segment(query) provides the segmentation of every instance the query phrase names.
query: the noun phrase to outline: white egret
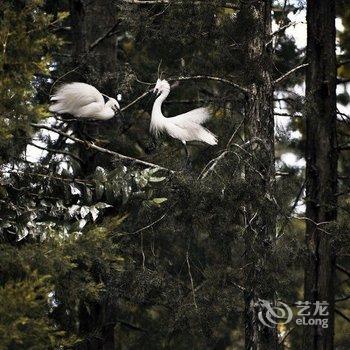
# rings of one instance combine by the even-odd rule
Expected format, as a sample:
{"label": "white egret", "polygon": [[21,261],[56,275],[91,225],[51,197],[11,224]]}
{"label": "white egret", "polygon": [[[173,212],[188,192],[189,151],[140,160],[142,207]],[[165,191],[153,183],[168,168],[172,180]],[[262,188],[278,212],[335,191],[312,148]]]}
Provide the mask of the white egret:
{"label": "white egret", "polygon": [[94,87],[88,84],[79,82],[74,82],[72,83],[68,83],[60,86],[50,100],[54,102],[49,109],[52,112],[60,114],[70,114],[78,119],[107,120],[115,116],[117,112],[121,113],[119,104],[117,100],[105,95],[109,100],[105,103],[103,95]]}
{"label": "white egret", "polygon": [[211,118],[208,108],[198,108],[177,116],[168,118],[164,117],[161,107],[164,101],[170,93],[170,86],[167,81],[158,79],[153,92],[156,96],[156,99],[153,105],[151,117],[150,132],[157,136],[161,133],[164,132],[172,137],[181,141],[185,147],[186,155],[188,161],[189,157],[186,143],[189,141],[200,141],[210,145],[216,145],[218,142],[217,137],[207,129],[201,125]]}

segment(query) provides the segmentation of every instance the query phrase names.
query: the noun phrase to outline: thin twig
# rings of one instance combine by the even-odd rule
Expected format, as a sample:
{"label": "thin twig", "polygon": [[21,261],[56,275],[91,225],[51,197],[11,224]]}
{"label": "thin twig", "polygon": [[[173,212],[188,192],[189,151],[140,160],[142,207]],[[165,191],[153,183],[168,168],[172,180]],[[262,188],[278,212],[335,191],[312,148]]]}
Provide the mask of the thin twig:
{"label": "thin twig", "polygon": [[345,268],[342,266],[338,264],[336,264],[336,267],[337,269],[350,277],[350,271]]}
{"label": "thin twig", "polygon": [[148,95],[152,90],[149,90],[145,92],[130,103],[121,109],[121,111],[125,111],[126,110]]}
{"label": "thin twig", "polygon": [[299,190],[297,195],[291,208],[288,216],[286,216],[284,221],[276,237],[277,239],[281,237],[284,233],[285,228],[288,222],[291,215],[294,211],[303,193],[305,187],[306,181],[304,180]]}
{"label": "thin twig", "polygon": [[304,63],[292,69],[274,81],[273,84],[276,85],[282,82],[283,81],[292,74],[297,71],[304,67],[308,66],[310,64],[308,63]]}
{"label": "thin twig", "polygon": [[[156,0],[123,0],[124,3],[139,5],[150,5],[165,4],[184,5],[184,1]],[[229,2],[227,2],[222,5],[224,7],[233,9],[238,10],[239,8],[240,7],[236,6]],[[201,5],[205,3],[204,1],[196,1],[191,4],[197,5]]]}
{"label": "thin twig", "polygon": [[233,139],[243,124],[245,120],[247,115],[245,115],[242,119],[240,123],[236,129],[231,136],[226,146],[226,149],[228,149],[233,140]]}
{"label": "thin twig", "polygon": [[52,153],[54,153],[66,155],[73,158],[74,159],[80,162],[83,162],[83,160],[77,156],[69,152],[65,151],[54,150],[54,149],[43,147],[35,144],[31,142],[29,142],[28,145],[30,145],[42,150]]}
{"label": "thin twig", "polygon": [[281,116],[295,118],[301,118],[304,116],[297,114],[292,114],[277,112],[272,113],[275,115],[273,116]]}
{"label": "thin twig", "polygon": [[88,52],[92,51],[95,47],[105,39],[115,34],[114,29],[115,31],[116,27],[120,24],[120,21],[119,21],[113,25],[107,32],[100,37],[95,40],[89,47]]}
{"label": "thin twig", "polygon": [[121,154],[102,147],[98,146],[93,143],[85,141],[63,132],[62,131],[43,124],[31,123],[31,126],[41,129],[45,129],[56,133],[72,140],[76,142],[87,146],[100,152],[112,155],[118,158],[119,160],[132,163],[137,164],[148,167],[155,168],[166,171],[170,173],[174,173],[174,171],[156,164],[151,163],[127,156]]}
{"label": "thin twig", "polygon": [[293,328],[289,329],[285,335],[280,341],[278,344],[280,345],[284,345],[283,344],[286,339],[292,332],[295,328],[294,326]]}
{"label": "thin twig", "polygon": [[272,33],[271,36],[275,36],[277,35],[286,29],[290,27],[299,23],[305,23],[303,22],[291,22],[281,27]]}
{"label": "thin twig", "polygon": [[184,77],[184,76],[169,78],[168,81],[181,81],[200,80],[208,80],[217,81],[231,86],[237,89],[246,94],[251,94],[250,90],[244,87],[243,87],[236,83],[227,79],[219,77],[204,75],[197,75],[195,76],[188,76]]}
{"label": "thin twig", "polygon": [[349,295],[335,299],[335,302],[340,302],[345,301],[349,299],[350,299],[350,295]]}
{"label": "thin twig", "polygon": [[194,284],[192,275],[190,265],[189,258],[189,254],[187,250],[186,255],[186,261],[188,269],[188,273],[190,278],[192,294],[193,296],[193,302],[196,309],[198,309],[198,304],[197,306],[196,300]]}
{"label": "thin twig", "polygon": [[346,321],[350,322],[350,318],[340,311],[341,310],[336,309],[334,310],[336,314],[337,314],[346,320]]}
{"label": "thin twig", "polygon": [[130,233],[127,234],[129,235],[135,235],[141,232],[142,232],[147,229],[152,227],[156,224],[162,220],[166,217],[167,213],[164,214],[159,218],[153,222],[146,226],[141,228],[134,232]]}

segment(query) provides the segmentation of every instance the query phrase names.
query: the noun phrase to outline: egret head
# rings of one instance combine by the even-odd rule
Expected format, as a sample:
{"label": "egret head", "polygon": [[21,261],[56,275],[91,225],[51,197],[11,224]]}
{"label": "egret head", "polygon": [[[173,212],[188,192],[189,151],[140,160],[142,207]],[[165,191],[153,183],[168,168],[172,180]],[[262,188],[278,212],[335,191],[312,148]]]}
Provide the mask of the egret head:
{"label": "egret head", "polygon": [[111,108],[115,113],[116,111],[116,113],[120,111],[120,106],[117,100],[113,98],[108,98],[110,99],[106,102],[106,106]]}
{"label": "egret head", "polygon": [[155,96],[157,97],[163,93],[164,93],[168,94],[170,91],[170,84],[165,80],[158,79],[156,83],[156,85],[153,91],[153,94],[157,95]]}
{"label": "egret head", "polygon": [[106,106],[111,108],[114,112],[114,116],[120,115],[123,121],[125,119],[120,107],[120,106],[117,100],[113,98],[109,97],[109,99],[106,103]]}

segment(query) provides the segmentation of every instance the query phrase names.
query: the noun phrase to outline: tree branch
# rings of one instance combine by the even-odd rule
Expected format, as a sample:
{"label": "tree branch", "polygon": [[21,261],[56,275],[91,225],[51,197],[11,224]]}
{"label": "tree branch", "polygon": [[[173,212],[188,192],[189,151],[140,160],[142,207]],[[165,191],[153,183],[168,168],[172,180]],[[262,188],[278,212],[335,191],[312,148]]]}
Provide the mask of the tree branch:
{"label": "tree branch", "polygon": [[337,269],[350,277],[350,271],[349,271],[342,266],[338,264],[336,264],[336,267]]}
{"label": "tree branch", "polygon": [[95,47],[105,39],[115,34],[115,30],[120,23],[120,21],[119,21],[113,25],[105,34],[98,38],[89,46],[88,51],[88,52],[92,51]]}
{"label": "tree branch", "polygon": [[290,27],[291,26],[295,25],[299,23],[304,23],[302,22],[291,22],[281,27],[275,31],[271,34],[272,37],[277,35],[283,31],[284,30]]}
{"label": "tree branch", "polygon": [[310,64],[308,63],[304,63],[292,69],[274,81],[273,84],[276,85],[282,82],[283,81],[292,74],[297,71],[304,67],[308,66]]}
{"label": "tree branch", "polygon": [[348,317],[343,313],[339,310],[337,309],[333,310],[335,311],[335,313],[339,315],[347,321],[350,322],[350,318]]}
{"label": "tree branch", "polygon": [[93,143],[82,140],[63,132],[62,131],[43,124],[30,123],[32,127],[40,129],[45,129],[66,137],[77,143],[84,144],[82,145],[87,145],[91,148],[96,150],[100,152],[112,155],[116,157],[120,160],[129,163],[139,164],[140,165],[153,168],[158,168],[162,170],[166,171],[170,173],[174,173],[174,171],[156,164],[151,163],[144,161],[131,157],[123,155],[118,153],[96,145]]}
{"label": "tree branch", "polygon": [[274,115],[277,116],[281,116],[295,118],[301,118],[304,116],[297,114],[290,114],[286,113],[274,112]]}
{"label": "tree branch", "polygon": [[[161,0],[123,0],[124,3],[139,5],[149,5],[164,4],[168,4],[183,5],[184,3],[183,1],[179,1]],[[234,5],[229,2],[227,2],[221,6],[224,7],[234,9],[238,11],[239,7]],[[192,4],[197,5],[205,4],[205,2],[203,1],[197,1]]]}
{"label": "tree branch", "polygon": [[121,109],[121,111],[125,111],[126,110],[148,95],[152,90],[150,90],[145,92],[130,103]]}
{"label": "tree branch", "polygon": [[251,94],[250,90],[244,87],[243,87],[236,83],[224,78],[212,76],[202,75],[198,75],[194,76],[188,76],[186,77],[182,76],[173,78],[169,78],[168,81],[181,81],[200,80],[210,80],[220,82],[231,86],[237,89],[246,94]]}
{"label": "tree branch", "polygon": [[345,301],[349,299],[350,299],[350,295],[349,295],[335,299],[335,302],[340,302]]}
{"label": "tree branch", "polygon": [[52,153],[62,154],[71,157],[80,162],[83,162],[82,159],[75,155],[69,152],[60,150],[56,150],[48,148],[43,147],[35,144],[31,142],[29,142],[28,145],[30,145],[42,150]]}

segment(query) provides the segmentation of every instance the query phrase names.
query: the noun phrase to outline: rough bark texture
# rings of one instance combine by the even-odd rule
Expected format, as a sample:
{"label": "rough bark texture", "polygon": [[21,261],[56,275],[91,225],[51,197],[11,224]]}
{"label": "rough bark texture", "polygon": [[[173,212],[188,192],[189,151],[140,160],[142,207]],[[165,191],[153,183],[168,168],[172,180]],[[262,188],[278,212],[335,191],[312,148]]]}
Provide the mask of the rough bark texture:
{"label": "rough bark texture", "polygon": [[[117,91],[117,39],[113,34],[117,28],[117,12],[116,3],[111,0],[70,0],[71,35],[73,63],[79,74],[76,79],[92,84],[102,92],[115,98]],[[80,334],[97,334],[89,337],[87,341],[78,346],[78,350],[110,350],[115,349],[115,337],[116,315],[106,302],[105,304],[94,303],[87,306],[83,304],[79,306],[80,321],[79,330]],[[99,139],[106,137],[108,131],[115,130],[116,135],[118,129],[117,120],[114,118],[108,121],[94,123],[82,121],[75,126],[75,132],[82,138],[89,136]],[[94,172],[97,165],[110,162],[111,157],[107,158],[91,149],[81,146],[79,156],[83,161],[81,168],[81,176],[85,177]]]}
{"label": "rough bark texture", "polygon": [[274,197],[274,180],[275,176],[274,153],[274,127],[273,104],[273,89],[270,70],[272,66],[269,47],[265,46],[271,35],[271,5],[269,1],[242,1],[241,16],[250,22],[250,30],[245,39],[245,47],[247,54],[247,60],[246,64],[252,72],[248,85],[253,94],[247,98],[246,107],[246,117],[245,130],[246,140],[252,142],[249,151],[251,155],[249,161],[250,165],[246,167],[245,175],[248,183],[255,191],[256,197],[246,204],[246,217],[247,229],[245,235],[246,248],[245,289],[245,349],[261,349],[272,350],[277,348],[277,336],[276,329],[263,326],[258,317],[258,313],[262,310],[258,303],[259,299],[264,299],[273,303],[275,296],[273,283],[270,278],[273,265],[273,256],[271,252],[274,244],[276,215]]}
{"label": "rough bark texture", "polygon": [[[75,69],[78,74],[75,79],[89,83],[93,85],[103,93],[115,98],[118,92],[117,81],[117,41],[115,33],[118,25],[116,1],[108,0],[70,0],[71,35],[73,62]],[[120,124],[120,119],[114,118],[107,121],[95,123],[87,122],[79,123],[76,127],[76,133],[82,138],[86,138],[88,134],[93,138],[100,139],[102,135],[107,135],[111,130],[115,130],[117,135]],[[82,168],[82,175],[86,175],[92,173],[98,164],[106,160],[99,154],[97,160],[97,153],[82,146],[79,156],[84,162]]]}
{"label": "rough bark texture", "polygon": [[334,289],[335,257],[330,240],[330,236],[322,229],[326,228],[323,223],[335,220],[337,215],[337,201],[336,196],[337,184],[336,97],[336,65],[335,42],[335,0],[308,0],[307,7],[308,39],[307,55],[309,64],[307,69],[306,86],[306,134],[307,138],[306,153],[306,215],[308,219],[306,223],[306,242],[308,249],[308,256],[305,269],[305,300],[313,303],[318,300],[329,302],[329,327],[311,326],[305,327],[303,339],[303,349],[333,349],[334,323]]}
{"label": "rough bark texture", "polygon": [[95,86],[106,94],[116,95],[117,64],[117,40],[115,35],[113,35],[117,28],[117,9],[113,0],[95,0],[91,1],[83,0],[70,0],[70,6],[72,33],[72,51],[75,63],[82,66],[80,71],[89,75],[90,83],[94,84]]}

